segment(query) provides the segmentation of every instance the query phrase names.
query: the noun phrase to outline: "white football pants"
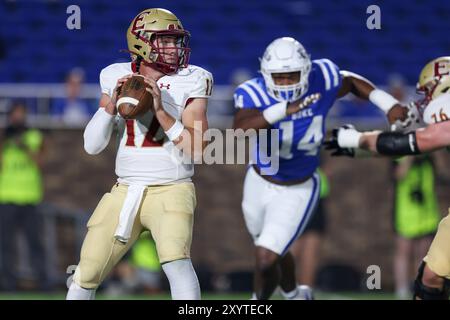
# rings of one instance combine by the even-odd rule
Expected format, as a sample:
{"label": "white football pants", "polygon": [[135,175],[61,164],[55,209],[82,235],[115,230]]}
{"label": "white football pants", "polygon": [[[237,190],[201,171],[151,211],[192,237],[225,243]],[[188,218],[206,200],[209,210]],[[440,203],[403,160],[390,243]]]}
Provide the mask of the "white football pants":
{"label": "white football pants", "polygon": [[268,249],[282,256],[286,253],[291,245],[299,236],[302,233],[314,211],[320,194],[320,178],[316,172],[310,179],[303,183],[297,185],[287,186],[278,185],[265,180],[250,166],[247,172],[244,184],[244,189],[242,205],[243,213],[247,228],[254,240],[255,245]]}

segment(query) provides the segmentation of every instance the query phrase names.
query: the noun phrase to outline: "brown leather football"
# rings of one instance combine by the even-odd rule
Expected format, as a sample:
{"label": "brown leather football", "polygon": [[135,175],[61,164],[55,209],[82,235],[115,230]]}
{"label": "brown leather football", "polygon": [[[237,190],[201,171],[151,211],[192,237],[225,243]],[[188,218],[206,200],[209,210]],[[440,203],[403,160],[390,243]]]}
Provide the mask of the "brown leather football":
{"label": "brown leather football", "polygon": [[133,75],[123,84],[119,91],[116,106],[120,115],[125,119],[133,119],[148,112],[152,108],[153,104],[153,97],[150,90],[147,86],[144,80],[144,77],[140,75]]}

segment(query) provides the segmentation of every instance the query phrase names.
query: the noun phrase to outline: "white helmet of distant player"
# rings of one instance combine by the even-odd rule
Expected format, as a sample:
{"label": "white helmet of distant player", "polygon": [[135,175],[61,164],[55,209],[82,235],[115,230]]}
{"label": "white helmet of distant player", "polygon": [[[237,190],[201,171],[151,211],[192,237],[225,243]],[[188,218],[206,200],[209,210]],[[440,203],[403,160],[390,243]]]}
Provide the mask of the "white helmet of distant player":
{"label": "white helmet of distant player", "polygon": [[[311,59],[302,45],[294,39],[289,37],[283,37],[275,40],[267,47],[262,58],[260,60],[261,63],[260,70],[264,78],[268,92],[273,98],[279,101],[287,101],[291,102],[299,99],[302,95],[306,93],[308,89],[308,77],[311,70]],[[287,85],[279,85],[275,84],[272,73],[291,73],[293,72],[301,72],[298,83]]]}

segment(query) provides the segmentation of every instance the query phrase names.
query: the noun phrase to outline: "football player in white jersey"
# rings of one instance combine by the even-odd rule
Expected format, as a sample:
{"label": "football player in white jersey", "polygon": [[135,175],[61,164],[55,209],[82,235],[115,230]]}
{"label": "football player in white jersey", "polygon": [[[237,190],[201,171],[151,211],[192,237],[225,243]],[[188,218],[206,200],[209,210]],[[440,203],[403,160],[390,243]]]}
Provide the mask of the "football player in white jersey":
{"label": "football player in white jersey", "polygon": [[[436,150],[450,146],[450,96],[450,57],[440,57],[429,62],[422,70],[417,87],[418,91],[425,94],[425,99],[419,103],[413,105],[418,107],[421,112],[426,127],[405,133],[397,132],[359,132],[350,125],[346,125],[334,130],[332,139],[327,142],[327,148],[333,151],[333,155],[355,155],[355,149],[359,148],[383,155],[395,156],[406,155],[413,155]],[[414,299],[431,300],[448,300],[450,291],[450,214],[440,221],[438,230],[427,254],[420,266],[414,288]]]}
{"label": "football player in white jersey", "polygon": [[[200,299],[200,287],[190,259],[194,208],[196,204],[195,189],[191,180],[194,159],[201,155],[205,145],[201,138],[208,127],[206,115],[207,101],[211,94],[213,82],[211,74],[202,68],[188,64],[190,51],[188,44],[190,36],[176,16],[168,10],[152,8],[142,11],[132,21],[127,31],[128,50],[132,58],[132,62],[111,64],[100,72],[100,82],[102,93],[99,109],[87,125],[84,134],[84,146],[87,153],[94,155],[100,153],[108,144],[115,125],[117,125],[119,143],[116,160],[116,173],[118,179],[112,190],[104,195],[87,224],[88,230],[81,250],[80,259],[67,295],[67,299],[94,299],[96,290],[112,268],[128,250],[144,229],[149,229],[155,241],[160,262],[170,284],[172,299]],[[153,96],[153,109],[138,118],[125,120],[117,114],[116,107],[118,89],[134,72],[144,76]]]}

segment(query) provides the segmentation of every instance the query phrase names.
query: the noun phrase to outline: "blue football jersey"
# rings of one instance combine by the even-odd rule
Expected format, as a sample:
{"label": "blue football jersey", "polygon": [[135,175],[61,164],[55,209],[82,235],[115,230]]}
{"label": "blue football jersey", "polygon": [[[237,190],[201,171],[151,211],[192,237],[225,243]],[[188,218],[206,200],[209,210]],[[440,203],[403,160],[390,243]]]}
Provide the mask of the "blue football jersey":
{"label": "blue football jersey", "polygon": [[[272,156],[274,151],[279,157],[279,168],[276,174],[272,175],[275,180],[286,181],[304,178],[313,174],[319,165],[319,152],[325,133],[325,119],[336,98],[342,79],[337,66],[331,61],[327,59],[312,60],[312,65],[308,80],[309,84],[308,90],[303,97],[316,93],[321,93],[321,98],[315,103],[295,114],[291,115],[272,125],[271,129],[278,129],[279,150],[270,150],[270,133],[267,137],[268,141],[262,144],[258,136],[255,153],[256,164],[260,169],[271,166],[266,163],[267,158],[261,159],[258,155],[268,153]],[[237,87],[234,94],[235,107],[239,109],[257,109],[261,111],[279,102],[268,94],[263,77],[258,77],[247,81]],[[267,145],[269,150],[262,147]]]}

